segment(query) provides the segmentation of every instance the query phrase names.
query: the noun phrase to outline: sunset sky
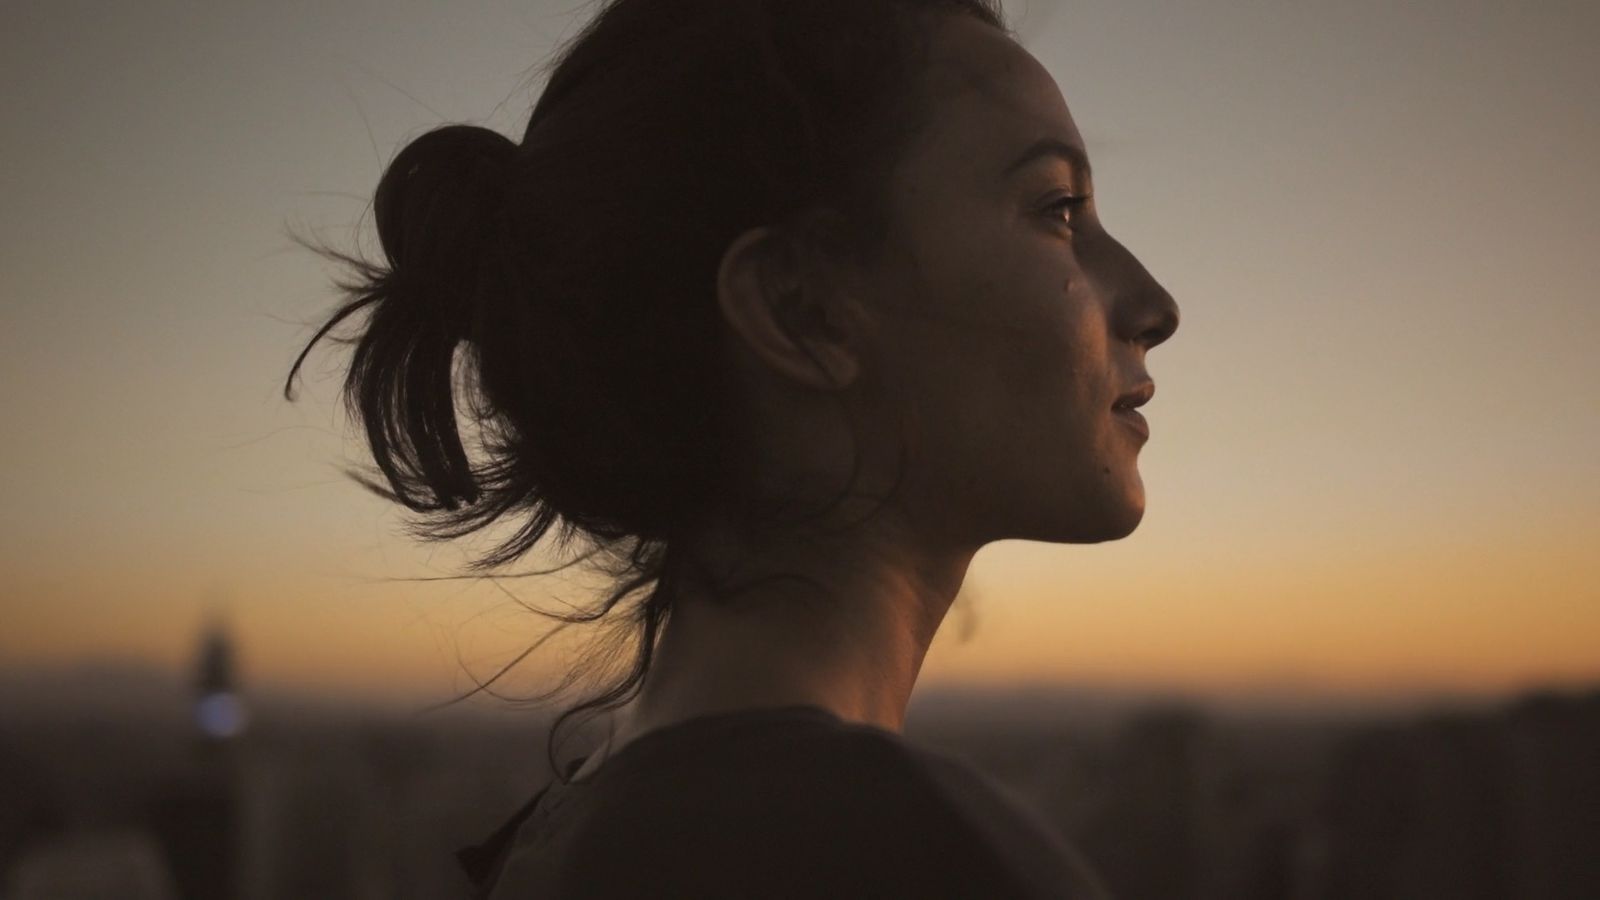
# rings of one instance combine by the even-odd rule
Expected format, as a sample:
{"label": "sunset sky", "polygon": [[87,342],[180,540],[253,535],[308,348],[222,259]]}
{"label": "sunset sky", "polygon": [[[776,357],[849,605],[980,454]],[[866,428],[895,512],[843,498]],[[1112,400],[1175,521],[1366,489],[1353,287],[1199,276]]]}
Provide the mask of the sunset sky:
{"label": "sunset sky", "polygon": [[[1150,506],[1140,531],[1118,544],[1078,548],[1008,541],[985,549],[924,670],[925,683],[1052,682],[1217,691],[1488,692],[1600,679],[1600,124],[1600,5],[1583,0],[1522,6],[1491,1],[1287,3],[1014,0],[1009,11],[1026,45],[1055,74],[1090,149],[1101,217],[1181,302],[1184,327],[1149,360],[1159,388],[1142,465]],[[191,4],[10,3],[0,16],[0,405],[7,421],[0,459],[0,669],[111,660],[187,665],[206,611],[222,610],[236,636],[248,679],[333,693],[439,700],[468,685],[458,661],[485,675],[543,629],[491,583],[395,583],[395,577],[451,573],[463,551],[413,545],[390,508],[339,474],[361,451],[334,404],[338,356],[314,356],[301,403],[281,399],[281,378],[312,323],[333,302],[323,265],[288,239],[290,228],[348,242],[386,160],[408,139],[444,121],[477,121],[518,137],[538,89],[534,68],[589,12],[569,2]],[[582,598],[581,587],[543,578],[507,585],[531,603]]]}

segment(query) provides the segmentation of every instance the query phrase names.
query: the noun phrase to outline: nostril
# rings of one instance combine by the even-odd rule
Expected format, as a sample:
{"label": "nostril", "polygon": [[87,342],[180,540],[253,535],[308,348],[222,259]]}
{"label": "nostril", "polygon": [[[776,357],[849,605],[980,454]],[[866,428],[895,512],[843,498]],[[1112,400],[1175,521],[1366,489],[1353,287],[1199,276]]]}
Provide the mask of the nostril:
{"label": "nostril", "polygon": [[1153,348],[1171,338],[1178,328],[1179,317],[1176,305],[1169,299],[1167,303],[1157,316],[1154,322],[1147,327],[1136,337],[1135,341],[1147,349]]}
{"label": "nostril", "polygon": [[1118,328],[1119,337],[1136,346],[1148,350],[1170,339],[1177,329],[1179,322],[1179,308],[1171,294],[1152,278],[1145,277],[1135,290],[1123,296],[1120,306]]}

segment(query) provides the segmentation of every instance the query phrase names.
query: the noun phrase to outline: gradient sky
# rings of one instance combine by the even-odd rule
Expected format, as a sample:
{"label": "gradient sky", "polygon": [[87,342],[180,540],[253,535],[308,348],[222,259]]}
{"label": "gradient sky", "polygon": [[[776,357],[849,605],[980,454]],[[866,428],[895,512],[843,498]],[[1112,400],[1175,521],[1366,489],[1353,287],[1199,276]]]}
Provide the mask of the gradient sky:
{"label": "gradient sky", "polygon": [[[1013,3],[1010,8],[1028,47],[1055,73],[1090,148],[1101,217],[1182,303],[1184,328],[1150,358],[1159,389],[1142,466],[1151,502],[1144,526],[1125,542],[1091,548],[1008,542],[985,549],[925,668],[925,681],[1050,681],[1236,689],[1501,691],[1600,677],[1600,300],[1600,6],[1583,0],[1519,7],[1501,2],[1174,3],[1137,0]],[[457,659],[485,674],[542,629],[491,584],[396,584],[387,577],[450,572],[461,551],[411,545],[392,511],[338,474],[359,452],[333,402],[335,356],[315,357],[301,404],[284,403],[279,383],[309,325],[331,302],[324,266],[285,237],[288,227],[348,239],[386,161],[404,141],[443,121],[476,121],[518,135],[537,90],[532,69],[586,14],[570,3],[50,3],[6,4],[0,20],[0,399],[7,424],[0,448],[0,666],[109,659],[186,663],[206,609],[226,609],[249,678],[348,692],[438,698],[464,686]],[[581,591],[545,578],[515,587],[530,602]]]}

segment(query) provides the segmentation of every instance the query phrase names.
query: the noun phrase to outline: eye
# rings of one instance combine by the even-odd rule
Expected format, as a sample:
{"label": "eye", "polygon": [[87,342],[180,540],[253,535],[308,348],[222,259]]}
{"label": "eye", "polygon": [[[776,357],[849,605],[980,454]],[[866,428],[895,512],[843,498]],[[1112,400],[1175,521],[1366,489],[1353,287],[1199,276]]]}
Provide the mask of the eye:
{"label": "eye", "polygon": [[1093,198],[1092,194],[1066,195],[1057,197],[1046,206],[1045,212],[1055,218],[1065,223],[1070,224],[1074,216],[1080,214]]}

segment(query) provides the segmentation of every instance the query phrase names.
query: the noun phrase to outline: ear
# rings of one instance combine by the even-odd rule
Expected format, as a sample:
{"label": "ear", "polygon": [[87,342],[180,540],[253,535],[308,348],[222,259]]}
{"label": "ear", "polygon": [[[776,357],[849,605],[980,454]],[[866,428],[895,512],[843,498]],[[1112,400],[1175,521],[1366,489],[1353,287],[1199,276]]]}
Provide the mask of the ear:
{"label": "ear", "polygon": [[724,321],[756,359],[773,371],[796,383],[822,390],[837,390],[855,382],[861,371],[860,353],[867,323],[859,303],[813,267],[804,266],[801,248],[779,230],[764,226],[745,231],[726,249],[718,269],[717,298]]}

